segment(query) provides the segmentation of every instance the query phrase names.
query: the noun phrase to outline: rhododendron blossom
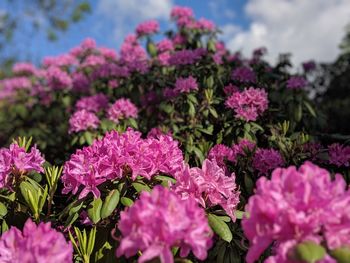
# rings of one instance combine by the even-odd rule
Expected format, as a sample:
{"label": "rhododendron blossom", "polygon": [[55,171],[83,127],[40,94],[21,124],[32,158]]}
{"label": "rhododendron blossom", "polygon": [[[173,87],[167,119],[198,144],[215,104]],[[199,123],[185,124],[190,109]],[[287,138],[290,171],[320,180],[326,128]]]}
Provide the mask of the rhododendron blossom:
{"label": "rhododendron blossom", "polygon": [[110,107],[107,114],[109,119],[117,123],[118,123],[120,119],[125,118],[136,118],[137,116],[138,109],[137,108],[129,99],[121,98],[114,102],[114,104],[110,106]]}
{"label": "rhododendron blossom", "polygon": [[227,99],[225,103],[227,107],[232,109],[236,112],[236,117],[241,118],[247,121],[255,121],[258,117],[260,115],[268,108],[268,100],[266,90],[249,87],[251,88],[245,90],[241,92],[235,92]]}
{"label": "rhododendron blossom", "polygon": [[139,199],[128,209],[122,212],[118,227],[122,235],[122,239],[120,245],[117,250],[117,256],[125,255],[127,257],[131,257],[141,251],[142,253],[138,260],[139,263],[143,263],[155,258],[160,258],[161,262],[166,263],[173,263],[174,261],[171,249],[174,247],[180,247],[180,257],[186,257],[190,251],[200,260],[206,259],[208,250],[212,244],[211,238],[212,232],[208,224],[205,213],[193,199],[181,200],[178,195],[168,189],[161,186],[156,186],[151,193],[146,192],[142,192]]}
{"label": "rhododendron blossom", "polygon": [[279,152],[273,149],[257,149],[256,153],[254,154],[253,161],[252,165],[254,169],[258,171],[259,175],[263,175],[267,176],[275,168],[283,166],[284,162],[283,158]]}
{"label": "rhododendron blossom", "polygon": [[186,78],[178,78],[176,81],[175,86],[175,90],[176,92],[187,93],[191,92],[193,90],[198,90],[198,85],[196,79],[191,76],[190,76]]}
{"label": "rhododendron blossom", "polygon": [[156,33],[159,31],[159,23],[155,20],[148,20],[150,21],[146,21],[138,25],[136,29],[136,32],[138,36],[148,35]]}
{"label": "rhododendron blossom", "polygon": [[329,155],[329,163],[332,164],[333,164],[339,167],[344,166],[348,167],[350,163],[350,146],[341,145],[337,143],[334,143],[328,147]]}
{"label": "rhododendron blossom", "polygon": [[255,83],[256,81],[256,76],[253,70],[247,67],[238,67],[240,68],[236,68],[232,73],[232,79],[241,82]]}
{"label": "rhododendron blossom", "polygon": [[0,236],[0,262],[5,263],[58,263],[56,262],[68,263],[73,262],[73,248],[71,244],[66,241],[63,234],[51,228],[51,223],[41,223],[37,225],[29,219],[25,223],[22,233],[17,227],[12,227]]}
{"label": "rhododendron blossom", "polygon": [[160,172],[171,175],[174,175],[176,171],[181,170],[184,164],[183,156],[177,142],[173,140],[171,136],[165,135],[160,135],[156,138],[152,137],[141,139],[141,133],[129,129],[125,133],[119,134],[114,131],[108,134],[101,140],[95,140],[92,145],[76,151],[76,153],[72,155],[70,160],[65,163],[62,179],[64,186],[63,193],[71,192],[75,195],[81,188],[80,199],[92,192],[96,198],[100,196],[99,185],[108,180],[115,180],[129,175],[134,181],[138,175],[148,179]]}
{"label": "rhododendron blossom", "polygon": [[[317,166],[309,162],[307,162],[298,169],[293,166],[285,169],[281,168],[276,169],[272,174],[271,181],[263,177],[258,180],[255,194],[249,200],[246,210],[249,214],[249,218],[244,218],[242,223],[244,232],[250,243],[250,247],[247,256],[247,263],[254,263],[264,251],[272,242],[276,241],[277,251],[284,246],[291,242],[294,244],[310,239],[319,242],[324,238],[328,246],[332,249],[345,245],[350,246],[350,219],[347,207],[349,207],[350,195],[350,191],[345,191],[346,185],[343,179],[339,174],[335,175],[335,181],[332,180],[328,171]],[[288,261],[278,261],[281,262],[290,262]]]}
{"label": "rhododendron blossom", "polygon": [[232,219],[234,222],[235,218],[234,212],[239,202],[239,192],[235,183],[235,174],[233,173],[229,176],[227,176],[222,168],[218,166],[216,162],[207,159],[203,161],[202,168],[193,167],[195,168],[183,167],[185,168],[174,175],[178,182],[173,187],[174,191],[180,195],[184,199],[192,197],[196,199],[202,207],[211,207],[216,205],[220,205]]}
{"label": "rhododendron blossom", "polygon": [[100,122],[97,116],[93,113],[83,109],[76,112],[70,117],[69,122],[69,133],[83,131],[89,129],[96,129],[98,126]]}
{"label": "rhododendron blossom", "polygon": [[107,104],[108,104],[108,100],[107,96],[101,93],[99,93],[97,94],[92,96],[86,97],[84,97],[78,100],[75,106],[78,110],[86,110],[92,112],[97,112],[105,108],[106,108]]}
{"label": "rhododendron blossom", "polygon": [[15,177],[20,176],[26,173],[35,171],[39,173],[44,172],[43,165],[45,161],[42,155],[35,145],[31,148],[30,152],[26,152],[24,148],[19,146],[16,143],[12,143],[9,148],[0,148],[0,188],[5,187],[12,188],[12,179],[11,174]]}
{"label": "rhododendron blossom", "polygon": [[305,87],[308,83],[306,79],[300,76],[294,76],[289,79],[288,78],[287,84],[287,88],[292,89],[300,89]]}

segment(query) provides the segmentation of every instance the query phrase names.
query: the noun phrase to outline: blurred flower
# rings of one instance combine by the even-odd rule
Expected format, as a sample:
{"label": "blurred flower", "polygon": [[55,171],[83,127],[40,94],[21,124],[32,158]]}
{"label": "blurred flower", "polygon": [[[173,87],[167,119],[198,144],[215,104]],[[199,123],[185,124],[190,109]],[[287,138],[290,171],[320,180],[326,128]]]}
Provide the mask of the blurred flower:
{"label": "blurred flower", "polygon": [[103,109],[105,109],[108,103],[108,99],[107,96],[102,93],[98,93],[98,94],[92,96],[86,97],[84,97],[78,100],[75,106],[77,109],[78,110],[86,110],[92,112],[98,112]]}
{"label": "blurred flower", "polygon": [[67,263],[73,262],[73,248],[71,244],[66,241],[62,233],[58,232],[51,228],[51,223],[41,223],[37,225],[29,219],[25,223],[22,233],[17,227],[12,227],[1,236],[0,241],[0,262],[7,263],[38,263],[36,262],[54,263],[58,262]]}
{"label": "blurred flower", "polygon": [[287,82],[287,88],[292,89],[299,89],[303,88],[308,84],[307,80],[303,77],[299,76],[293,76],[289,78]]}
{"label": "blurred flower", "polygon": [[96,129],[98,127],[99,123],[100,122],[98,118],[95,114],[84,109],[82,110],[77,111],[70,117],[69,122],[69,133],[82,131],[86,130],[90,128],[92,129]]}
{"label": "blurred flower", "polygon": [[118,227],[122,235],[122,239],[120,245],[117,250],[117,257],[124,255],[128,258],[137,254],[140,250],[142,253],[137,262],[141,263],[159,257],[161,262],[168,263],[173,262],[173,256],[171,250],[174,247],[180,247],[180,257],[186,257],[191,250],[198,259],[203,260],[207,258],[207,250],[212,246],[212,232],[208,224],[204,210],[198,207],[197,203],[192,199],[182,200],[173,192],[161,186],[155,186],[151,193],[146,192],[142,192],[139,199],[128,209],[122,212]]}
{"label": "blurred flower", "polygon": [[273,149],[257,149],[257,150],[254,155],[252,165],[255,170],[258,171],[259,175],[264,176],[268,176],[271,171],[276,168],[284,165],[284,161],[280,153],[277,151]]}
{"label": "blurred flower", "polygon": [[113,105],[110,106],[107,113],[109,119],[117,123],[118,123],[120,119],[127,118],[137,118],[137,115],[138,109],[129,99],[123,98],[116,100]]}
{"label": "blurred flower", "polygon": [[159,23],[155,20],[150,20],[139,24],[136,29],[136,32],[138,36],[148,35],[156,33],[159,31]]}
{"label": "blurred flower", "polygon": [[256,76],[253,70],[247,67],[242,66],[244,67],[239,67],[233,70],[231,78],[234,80],[241,82],[251,83],[255,83],[256,81]]}
{"label": "blurred flower", "polygon": [[347,146],[336,143],[332,144],[333,145],[328,146],[329,156],[329,163],[332,164],[333,164],[339,167],[344,166],[348,167],[350,163],[350,146]]}
{"label": "blurred flower", "polygon": [[189,93],[193,90],[198,90],[198,85],[196,79],[191,76],[190,76],[186,78],[179,78],[176,80],[175,87],[174,91],[177,92],[185,93]]}

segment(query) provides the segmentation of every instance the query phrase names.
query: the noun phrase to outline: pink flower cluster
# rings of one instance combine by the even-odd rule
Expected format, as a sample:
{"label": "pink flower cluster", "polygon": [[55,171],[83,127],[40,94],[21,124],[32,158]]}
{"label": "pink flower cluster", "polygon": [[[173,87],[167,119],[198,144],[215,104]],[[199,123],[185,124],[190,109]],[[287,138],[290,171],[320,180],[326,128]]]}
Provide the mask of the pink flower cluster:
{"label": "pink flower cluster", "polygon": [[148,66],[148,59],[147,54],[145,50],[137,40],[137,37],[134,35],[128,35],[121,46],[120,55],[121,62],[125,64],[130,71],[136,71],[144,73],[148,71],[149,64]]}
{"label": "pink flower cluster", "polygon": [[12,227],[1,236],[0,241],[0,262],[5,263],[35,263],[39,262],[52,263],[60,262],[65,263],[69,263],[73,262],[73,246],[65,240],[63,234],[51,228],[51,223],[41,223],[37,225],[29,219],[25,223],[22,233],[17,227]]}
{"label": "pink flower cluster", "polygon": [[136,29],[136,32],[139,37],[141,36],[153,34],[157,33],[159,30],[159,25],[158,21],[154,20],[150,20],[139,24]]}
{"label": "pink flower cluster", "polygon": [[263,176],[267,176],[273,170],[278,167],[280,167],[284,165],[284,161],[281,155],[277,150],[271,149],[257,149],[257,150],[254,155],[252,165],[255,170],[258,171],[259,175]]}
{"label": "pink flower cluster", "polygon": [[233,173],[229,176],[226,175],[224,169],[218,166],[216,162],[207,159],[203,161],[202,168],[195,167],[190,169],[187,165],[183,170],[176,173],[175,177],[177,181],[172,187],[175,192],[180,195],[182,199],[194,198],[202,207],[212,207],[219,204],[231,218],[235,222],[235,215],[234,213],[239,202],[239,192],[235,183],[235,174]]}
{"label": "pink flower cluster", "polygon": [[88,110],[82,109],[84,110],[79,110],[77,111],[70,117],[69,122],[69,133],[83,131],[89,129],[97,129],[100,122],[97,116],[92,112],[86,111]]}
{"label": "pink flower cluster", "polygon": [[310,162],[306,162],[298,169],[293,166],[285,169],[279,168],[274,171],[270,181],[265,177],[260,178],[257,183],[256,193],[250,198],[246,208],[249,217],[243,219],[242,224],[244,232],[251,244],[246,258],[248,263],[254,263],[264,251],[274,242],[276,255],[269,258],[266,262],[289,263],[288,258],[295,244],[308,240],[319,244],[325,242],[329,249],[333,249],[350,245],[350,191],[346,191],[346,184],[340,174],[336,175],[333,182],[328,171],[318,167]]}
{"label": "pink flower cluster", "polygon": [[189,93],[193,90],[198,90],[198,86],[197,81],[194,77],[190,76],[186,78],[179,78],[176,80],[175,87],[174,91],[176,92],[185,93]]}
{"label": "pink flower cluster", "polygon": [[234,110],[237,118],[241,118],[247,121],[255,121],[258,117],[260,115],[268,108],[268,101],[267,92],[263,89],[253,88],[251,87],[241,92],[235,92],[227,99],[225,103],[227,107]]}
{"label": "pink flower cluster", "polygon": [[107,113],[109,119],[117,123],[118,123],[120,119],[127,118],[137,118],[138,109],[137,108],[129,99],[122,98],[117,100],[116,100],[113,105],[110,106]]}
{"label": "pink flower cluster", "polygon": [[124,133],[120,134],[117,132],[113,131],[100,140],[95,140],[92,145],[76,151],[65,164],[62,179],[64,186],[63,193],[67,193],[71,192],[75,194],[82,188],[79,198],[83,198],[91,191],[96,198],[100,196],[99,185],[109,180],[119,179],[125,176],[130,176],[134,181],[138,175],[148,179],[159,173],[164,173],[170,175],[174,175],[176,171],[181,170],[184,164],[182,152],[178,146],[178,142],[173,140],[171,136],[165,135],[161,135],[156,138],[152,137],[144,139],[141,138],[141,133],[129,129]]}
{"label": "pink flower cluster", "polygon": [[36,75],[38,70],[32,63],[22,62],[21,62],[14,64],[14,65],[12,69],[13,73],[14,73],[17,75]]}
{"label": "pink flower cluster", "polygon": [[16,143],[12,143],[9,148],[0,148],[0,188],[7,187],[11,188],[13,179],[26,173],[35,171],[39,173],[44,172],[43,165],[45,161],[40,152],[35,146],[31,148],[30,152],[26,152],[24,148],[20,147]]}
{"label": "pink flower cluster", "polygon": [[202,56],[207,52],[205,49],[199,48],[198,49],[192,50],[183,50],[177,51],[172,54],[171,55],[168,61],[170,65],[178,66],[179,65],[186,65],[193,64],[201,59]]}
{"label": "pink flower cluster", "polygon": [[231,148],[222,144],[218,144],[211,148],[208,154],[208,159],[213,160],[215,160],[217,164],[221,167],[225,168],[226,167],[225,160],[227,160],[235,164],[237,164],[238,159],[240,156],[245,157],[247,152],[252,152],[256,146],[255,143],[250,141],[246,139],[241,139],[238,144],[233,144]]}
{"label": "pink flower cluster", "polygon": [[301,89],[305,87],[308,83],[306,79],[304,77],[298,76],[293,76],[289,78],[287,82],[287,88],[292,89]]}
{"label": "pink flower cluster", "polygon": [[248,67],[242,66],[243,67],[239,67],[232,71],[232,79],[240,82],[255,83],[256,81],[256,76],[254,71]]}
{"label": "pink flower cluster", "polygon": [[151,193],[146,192],[142,192],[139,199],[128,209],[122,212],[118,227],[123,236],[120,245],[117,250],[117,257],[122,256],[131,257],[141,251],[142,253],[138,260],[139,263],[143,263],[153,259],[158,258],[164,263],[173,263],[174,261],[171,249],[174,247],[180,247],[180,257],[185,257],[189,254],[191,250],[198,259],[203,260],[207,258],[207,250],[212,246],[212,232],[208,224],[205,213],[193,199],[181,200],[178,195],[168,189],[161,186],[155,186]]}
{"label": "pink flower cluster", "polygon": [[98,94],[92,96],[86,97],[84,97],[78,100],[75,106],[78,110],[86,110],[92,112],[98,112],[101,110],[105,109],[108,103],[108,100],[107,96],[102,93],[98,93]]}
{"label": "pink flower cluster", "polygon": [[337,143],[331,144],[333,145],[328,146],[329,156],[329,163],[332,164],[333,164],[339,167],[344,166],[348,167],[350,163],[350,146],[341,145]]}

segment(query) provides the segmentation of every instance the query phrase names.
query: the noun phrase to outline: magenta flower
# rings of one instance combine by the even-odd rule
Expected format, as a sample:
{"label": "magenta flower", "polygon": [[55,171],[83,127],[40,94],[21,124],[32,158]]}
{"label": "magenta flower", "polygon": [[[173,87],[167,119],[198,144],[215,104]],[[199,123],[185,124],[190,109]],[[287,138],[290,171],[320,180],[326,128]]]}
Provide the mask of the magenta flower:
{"label": "magenta flower", "polygon": [[194,77],[190,76],[186,78],[178,78],[176,81],[174,90],[177,92],[185,93],[189,93],[193,90],[198,90],[198,86],[197,81]]}
{"label": "magenta flower", "polygon": [[234,151],[230,148],[229,147],[222,144],[218,144],[213,147],[210,150],[208,154],[208,159],[212,161],[215,160],[216,163],[221,167],[225,167],[225,160],[234,161],[235,161],[235,156],[236,158]]}
{"label": "magenta flower", "polygon": [[91,67],[97,67],[102,65],[106,63],[106,59],[102,56],[96,55],[90,55],[88,56],[87,56],[81,65],[82,68]]}
{"label": "magenta flower", "polygon": [[137,108],[130,100],[125,98],[121,98],[121,99],[116,100],[113,105],[110,106],[107,113],[109,119],[117,123],[118,123],[120,119],[127,118],[137,118],[138,109]]}
{"label": "magenta flower", "polygon": [[98,93],[98,94],[92,96],[86,97],[84,97],[78,100],[75,106],[77,109],[78,110],[86,110],[92,112],[98,112],[101,110],[105,109],[108,103],[108,99],[107,96],[102,93]]}
{"label": "magenta flower", "polygon": [[12,69],[13,73],[15,73],[17,75],[36,75],[38,70],[37,69],[32,63],[24,62],[20,62],[15,64],[14,65]]}
{"label": "magenta flower", "polygon": [[202,56],[206,53],[206,51],[200,48],[193,50],[182,50],[174,52],[169,59],[169,64],[177,66],[178,65],[186,65],[193,64],[199,60],[200,60]]}
{"label": "magenta flower", "polygon": [[51,228],[51,223],[41,223],[37,225],[29,219],[25,223],[22,233],[17,227],[12,227],[1,236],[0,241],[0,262],[7,263],[36,263],[41,262],[50,263],[54,263],[58,262],[67,263],[73,262],[73,246],[65,240],[63,234]]}
{"label": "magenta flower", "polygon": [[171,136],[167,135],[160,135],[156,138],[152,137],[145,139],[141,139],[141,133],[128,129],[125,133],[119,134],[114,131],[108,134],[101,140],[95,140],[91,146],[82,148],[72,155],[70,160],[65,163],[62,179],[64,186],[63,193],[67,193],[71,192],[75,194],[80,190],[82,190],[78,198],[84,198],[88,193],[92,192],[96,198],[100,196],[100,192],[98,186],[104,182],[119,179],[128,176],[134,181],[139,175],[149,180],[155,175],[161,172],[173,176],[176,171],[182,170],[184,163],[182,152],[179,148],[177,141],[173,140]]}
{"label": "magenta flower", "polygon": [[342,245],[349,245],[350,221],[348,210],[350,198],[349,191],[345,192],[346,185],[341,175],[336,175],[332,182],[329,172],[309,162],[307,162],[297,170],[294,166],[285,169],[281,168],[276,169],[272,174],[271,181],[263,177],[258,180],[255,194],[249,200],[246,210],[249,214],[249,218],[244,218],[242,222],[243,229],[246,236],[250,242],[250,247],[246,259],[248,263],[254,263],[268,246],[275,241],[277,251],[284,246],[291,242],[294,244],[312,238],[322,241],[324,235],[330,249]]}
{"label": "magenta flower", "polygon": [[44,72],[45,76],[48,86],[55,90],[66,89],[70,89],[72,86],[72,80],[71,76],[60,68],[56,66],[51,66]]}
{"label": "magenta flower", "polygon": [[86,130],[90,128],[95,130],[98,126],[100,121],[99,120],[97,116],[93,113],[83,109],[83,110],[76,111],[70,118],[69,121],[69,133],[76,132],[78,132]]}
{"label": "magenta flower", "polygon": [[260,115],[268,108],[268,100],[266,91],[262,89],[256,89],[251,87],[251,88],[245,90],[241,92],[235,92],[227,99],[225,103],[227,107],[234,110],[237,118],[241,118],[247,121],[255,121],[258,117]]}
{"label": "magenta flower", "polygon": [[287,82],[287,88],[292,89],[301,89],[305,87],[308,83],[306,79],[304,77],[298,76],[293,76],[289,78]]}
{"label": "magenta flower", "polygon": [[153,34],[157,33],[159,30],[159,23],[155,20],[150,20],[139,24],[136,29],[136,32],[138,36],[141,36]]}
{"label": "magenta flower", "polygon": [[333,145],[328,146],[329,156],[329,163],[332,164],[333,164],[339,167],[344,166],[348,167],[350,163],[350,146],[341,145],[337,143],[331,144]]}
{"label": "magenta flower", "polygon": [[193,10],[191,8],[187,7],[178,6],[174,6],[172,10],[171,11],[171,15],[170,13],[171,18],[176,19],[183,17],[193,17],[194,15]]}
{"label": "magenta flower", "polygon": [[182,200],[173,192],[161,186],[155,186],[151,193],[146,192],[142,192],[139,199],[128,209],[122,212],[118,227],[122,234],[122,239],[120,245],[117,250],[117,257],[124,255],[128,258],[136,254],[141,251],[142,255],[138,260],[139,263],[143,263],[155,258],[160,258],[161,262],[166,263],[174,263],[171,247],[180,247],[180,257],[186,257],[191,250],[198,259],[203,260],[207,258],[207,250],[212,246],[212,232],[208,224],[204,210],[198,207],[197,203],[192,199]]}
{"label": "magenta flower", "polygon": [[20,147],[16,143],[12,143],[9,148],[0,148],[0,188],[7,187],[11,189],[12,185],[12,178],[15,177],[20,176],[27,173],[36,171],[36,172],[40,173],[44,172],[43,165],[45,161],[39,150],[34,145],[31,149],[30,152],[26,152],[24,148]]}
{"label": "magenta flower", "polygon": [[172,41],[168,39],[164,39],[162,40],[156,44],[156,46],[158,53],[164,53],[162,52],[172,51],[174,49],[174,45]]}
{"label": "magenta flower", "polygon": [[200,18],[198,21],[197,20],[196,27],[202,30],[207,31],[214,31],[216,27],[214,22],[211,21],[204,18]]}
{"label": "magenta flower", "polygon": [[233,172],[230,177],[226,175],[224,169],[218,166],[216,162],[207,159],[203,161],[202,168],[192,168],[186,167],[174,175],[178,182],[173,187],[174,191],[180,195],[184,199],[192,197],[196,199],[199,204],[204,207],[211,207],[219,204],[231,218],[235,222],[235,217],[234,212],[239,202],[239,192],[235,183],[235,175]]}
{"label": "magenta flower", "polygon": [[277,151],[273,149],[257,149],[257,150],[254,155],[252,164],[253,168],[257,171],[260,176],[267,176],[273,170],[278,167],[280,167],[284,165],[284,161],[280,153]]}
{"label": "magenta flower", "polygon": [[302,66],[304,71],[306,72],[310,72],[316,69],[316,63],[312,60],[304,62],[303,61]]}
{"label": "magenta flower", "polygon": [[255,72],[251,69],[247,67],[241,66],[243,67],[236,68],[232,73],[232,79],[240,82],[251,83],[255,83],[256,81],[256,77]]}

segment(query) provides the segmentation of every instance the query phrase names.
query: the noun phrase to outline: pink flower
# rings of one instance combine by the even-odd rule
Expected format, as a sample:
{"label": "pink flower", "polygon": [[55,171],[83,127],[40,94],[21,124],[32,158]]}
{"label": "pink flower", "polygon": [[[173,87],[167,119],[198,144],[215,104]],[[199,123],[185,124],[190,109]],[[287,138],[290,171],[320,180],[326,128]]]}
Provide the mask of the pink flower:
{"label": "pink flower", "polygon": [[94,55],[90,55],[88,56],[87,56],[81,65],[82,68],[91,67],[97,67],[102,65],[106,63],[106,59],[102,56]]}
{"label": "pink flower", "polygon": [[159,23],[155,20],[150,20],[139,24],[136,29],[136,32],[138,36],[148,35],[157,33],[159,30]]}
{"label": "pink flower", "polygon": [[12,69],[13,73],[17,74],[18,75],[36,75],[37,71],[36,67],[31,63],[24,62],[20,62],[15,64],[14,65]]}
{"label": "pink flower", "polygon": [[83,109],[83,110],[76,111],[70,118],[69,120],[69,124],[70,128],[69,129],[69,133],[82,131],[86,130],[90,128],[95,130],[98,126],[100,121],[99,120],[97,116],[93,113]]}
{"label": "pink flower", "polygon": [[316,69],[316,63],[312,60],[308,61],[307,61],[303,63],[302,62],[302,66],[305,72],[310,72]]}
{"label": "pink flower", "polygon": [[225,170],[218,166],[216,162],[207,159],[203,161],[202,168],[190,168],[186,167],[181,171],[175,174],[175,178],[177,179],[177,183],[173,187],[174,191],[180,195],[184,199],[192,197],[196,199],[199,204],[204,207],[211,207],[219,204],[231,218],[235,222],[235,217],[234,212],[239,202],[239,192],[235,183],[235,174],[233,173],[229,176],[225,175]]}
{"label": "pink flower", "polygon": [[45,57],[43,60],[43,66],[48,67],[58,67],[56,68],[64,67],[68,67],[73,65],[77,65],[78,63],[77,59],[73,56],[69,54],[64,54],[56,57]]}
{"label": "pink flower", "polygon": [[332,164],[333,164],[339,167],[344,166],[348,167],[350,163],[350,146],[346,146],[338,144],[339,143],[335,143],[329,146],[328,145],[329,157],[329,163]]}
{"label": "pink flower", "polygon": [[0,148],[0,188],[5,187],[12,188],[12,177],[20,176],[27,173],[36,171],[36,172],[40,173],[44,172],[43,165],[45,161],[42,155],[35,145],[31,148],[30,152],[26,152],[24,148],[20,147],[16,143],[12,143],[9,148]]}
{"label": "pink flower", "polygon": [[242,118],[247,121],[255,121],[258,117],[260,115],[268,108],[268,100],[266,91],[262,89],[256,89],[251,87],[251,88],[245,90],[241,92],[235,92],[227,99],[225,103],[228,108],[234,109],[237,118]]}
{"label": "pink flower", "polygon": [[73,262],[73,248],[71,244],[66,241],[62,233],[58,232],[51,228],[51,223],[41,223],[37,225],[29,219],[25,223],[22,233],[17,227],[12,227],[1,236],[0,241],[0,262],[7,263],[35,263],[37,262],[54,263],[58,262],[67,263]]}
{"label": "pink flower", "polygon": [[232,95],[234,93],[239,91],[239,88],[236,86],[232,84],[230,84],[224,87],[224,93],[227,95]]}
{"label": "pink flower", "polygon": [[67,193],[71,192],[75,194],[82,189],[79,198],[83,198],[91,191],[96,198],[100,196],[99,185],[108,180],[114,180],[129,176],[134,180],[139,176],[149,179],[160,172],[170,175],[174,175],[176,171],[181,170],[184,164],[182,152],[179,148],[177,141],[173,140],[171,136],[165,135],[160,135],[156,138],[152,137],[145,139],[141,139],[141,133],[128,129],[125,133],[119,134],[115,131],[107,134],[102,140],[95,140],[91,146],[85,147],[81,150],[77,150],[65,164],[62,179],[64,186],[63,193]]}
{"label": "pink flower", "polygon": [[172,65],[184,65],[193,64],[199,60],[200,60],[203,55],[204,55],[206,51],[200,48],[193,50],[183,50],[177,51],[174,53],[173,53],[169,59],[169,64]]}
{"label": "pink flower", "polygon": [[47,82],[48,86],[55,90],[64,89],[70,89],[72,85],[72,80],[71,76],[60,68],[56,66],[51,66],[46,70],[45,74],[45,78]]}
{"label": "pink flower", "polygon": [[235,159],[235,155],[233,150],[227,146],[226,146],[222,144],[218,144],[211,148],[208,154],[208,159],[212,161],[215,160],[216,163],[221,167],[225,167],[225,160],[234,161]]}
{"label": "pink flower", "polygon": [[98,50],[102,56],[106,59],[112,60],[116,60],[117,58],[117,52],[113,49],[108,48],[104,47],[99,47]]}
{"label": "pink flower", "polygon": [[117,123],[118,123],[120,119],[127,118],[137,118],[137,114],[138,110],[137,107],[128,99],[122,98],[117,100],[116,100],[113,105],[109,107],[107,114],[109,119]]}
{"label": "pink flower", "polygon": [[92,96],[86,97],[84,97],[78,100],[75,106],[78,110],[86,110],[92,112],[98,112],[106,107],[108,103],[108,99],[107,96],[102,93],[98,93],[98,94]]}
{"label": "pink flower", "polygon": [[172,51],[174,49],[174,45],[172,41],[168,39],[164,39],[162,40],[156,44],[157,50],[160,54],[161,53],[169,51]]}
{"label": "pink flower", "polygon": [[283,166],[284,162],[283,158],[279,152],[273,149],[257,149],[256,153],[254,154],[252,166],[258,172],[260,176],[267,176],[275,168]]}
{"label": "pink flower", "polygon": [[193,90],[198,90],[198,85],[196,79],[191,76],[190,76],[186,78],[179,78],[176,80],[175,87],[175,91],[183,93],[189,93]]}
{"label": "pink flower", "polygon": [[303,77],[299,76],[291,76],[287,82],[287,88],[292,89],[299,89],[303,88],[308,84],[307,80]]}
{"label": "pink flower", "polygon": [[238,67],[240,68],[236,68],[232,73],[232,79],[240,82],[253,83],[257,82],[256,81],[256,76],[253,70],[247,67]]}
{"label": "pink flower", "polygon": [[142,192],[139,199],[128,209],[122,212],[118,227],[123,236],[120,245],[117,250],[117,257],[124,255],[128,258],[136,254],[141,251],[142,255],[138,260],[139,263],[143,263],[155,258],[159,257],[162,263],[174,263],[173,256],[170,249],[174,247],[180,247],[180,257],[186,257],[191,250],[198,259],[203,260],[207,257],[207,250],[212,246],[212,232],[209,226],[203,209],[199,208],[196,202],[192,199],[182,200],[173,192],[161,186],[155,186],[151,193],[146,192]]}
{"label": "pink flower", "polygon": [[171,11],[171,18],[176,19],[177,19],[181,17],[193,17],[194,15],[194,14],[192,9],[188,7],[174,6],[172,10]]}
{"label": "pink flower", "polygon": [[204,18],[200,18],[197,22],[196,28],[197,27],[202,30],[209,31],[214,31],[216,27],[214,23],[214,22],[211,21]]}
{"label": "pink flower", "polygon": [[249,213],[249,217],[243,219],[242,224],[245,235],[250,242],[250,247],[246,259],[248,263],[254,263],[264,251],[272,242],[276,241],[277,246],[277,250],[286,243],[294,240],[298,243],[312,236],[316,236],[320,240],[324,231],[326,239],[330,247],[349,244],[349,235],[350,231],[349,222],[349,217],[344,215],[344,208],[348,207],[349,203],[349,192],[345,192],[346,185],[343,179],[340,175],[336,175],[332,182],[329,172],[309,162],[307,162],[297,170],[294,166],[285,169],[281,168],[276,169],[272,174],[271,181],[263,177],[258,180],[255,194],[250,198],[245,210]]}

